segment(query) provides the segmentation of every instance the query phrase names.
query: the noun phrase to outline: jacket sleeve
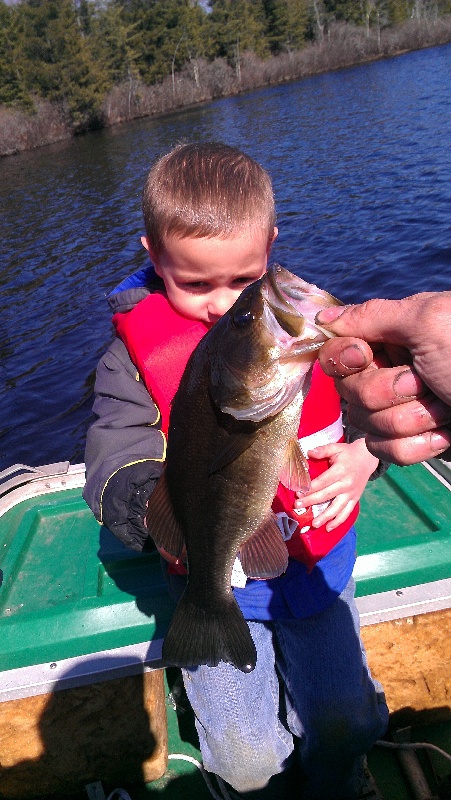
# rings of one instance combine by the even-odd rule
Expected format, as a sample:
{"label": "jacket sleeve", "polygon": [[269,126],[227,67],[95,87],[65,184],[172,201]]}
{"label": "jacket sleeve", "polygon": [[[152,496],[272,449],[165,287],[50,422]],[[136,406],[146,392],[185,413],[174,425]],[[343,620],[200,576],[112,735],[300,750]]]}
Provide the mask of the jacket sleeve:
{"label": "jacket sleeve", "polygon": [[85,450],[86,482],[83,495],[98,521],[108,527],[112,533],[126,545],[135,550],[148,549],[151,541],[144,523],[147,501],[163,469],[166,447],[166,441],[161,429],[160,413],[149,394],[129,356],[125,345],[116,338],[97,366],[93,411],[96,418],[88,431]]}
{"label": "jacket sleeve", "polygon": [[[344,434],[346,443],[350,443],[365,437],[365,433],[350,423],[348,417],[347,409],[348,407],[346,402],[343,398],[341,401],[342,417]],[[383,475],[387,470],[391,463],[379,460],[379,464],[370,476],[369,480],[374,480]]]}

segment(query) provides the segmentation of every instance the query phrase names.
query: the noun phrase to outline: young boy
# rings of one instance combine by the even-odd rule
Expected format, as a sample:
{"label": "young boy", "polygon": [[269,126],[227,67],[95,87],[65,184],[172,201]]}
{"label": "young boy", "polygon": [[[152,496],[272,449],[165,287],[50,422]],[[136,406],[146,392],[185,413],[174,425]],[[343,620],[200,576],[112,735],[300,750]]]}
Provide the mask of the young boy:
{"label": "young boy", "polygon": [[[257,651],[257,668],[246,674],[225,663],[182,670],[186,691],[195,713],[204,766],[225,780],[245,797],[283,796],[282,784],[295,758],[299,760],[303,777],[298,796],[315,800],[349,800],[364,796],[364,754],[385,731],[389,715],[381,688],[371,679],[360,637],[352,574],[355,557],[355,521],[359,499],[369,477],[379,470],[379,463],[367,450],[363,438],[348,429],[344,442],[339,399],[332,382],[316,365],[300,423],[301,444],[310,455],[311,493],[301,499],[279,489],[274,504],[290,555],[287,573],[275,579],[239,581],[234,593],[251,631]],[[143,241],[154,266],[126,280],[110,298],[118,335],[98,366],[94,411],[98,417],[88,433],[86,452],[87,479],[84,496],[98,518],[125,544],[139,551],[151,546],[145,523],[147,501],[163,469],[170,402],[190,353],[205,332],[230,308],[245,286],[263,276],[277,231],[271,181],[265,170],[241,152],[220,143],[179,145],[151,168],[142,196],[146,235]],[[171,591],[178,598],[186,582],[185,564],[171,563],[165,566]]]}

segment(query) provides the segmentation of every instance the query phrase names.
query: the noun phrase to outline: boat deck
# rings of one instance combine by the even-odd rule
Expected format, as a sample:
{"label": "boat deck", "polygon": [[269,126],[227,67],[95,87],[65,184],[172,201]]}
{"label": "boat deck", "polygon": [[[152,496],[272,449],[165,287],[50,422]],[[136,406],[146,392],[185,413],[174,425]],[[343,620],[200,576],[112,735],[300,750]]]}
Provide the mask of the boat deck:
{"label": "boat deck", "polygon": [[[173,608],[162,577],[157,553],[141,555],[125,549],[107,530],[99,526],[80,495],[84,480],[84,468],[61,464],[32,475],[10,474],[0,499],[0,550],[4,578],[0,593],[0,799],[33,800],[38,797],[101,800],[119,786],[134,800],[157,796],[164,800],[206,800],[212,796],[199,769],[191,761],[172,758],[175,754],[200,760],[192,714],[182,696],[177,698],[178,670],[162,670],[161,645]],[[450,472],[444,463],[435,463],[404,468],[391,467],[383,478],[367,485],[358,522],[358,557],[355,572],[362,631],[372,671],[383,683],[391,710],[393,731],[411,725],[411,741],[431,743],[451,753],[451,677],[448,664],[451,644],[451,509]],[[369,755],[370,768],[385,800],[410,800],[415,797],[407,783],[396,752],[376,747]],[[434,798],[438,783],[451,773],[451,763],[437,752],[419,751],[417,756]],[[91,753],[100,740],[104,747],[95,760]],[[441,800],[451,795],[441,786]]]}
{"label": "boat deck", "polygon": [[[164,800],[188,800],[192,798],[199,800],[211,800],[211,795],[198,768],[190,763],[176,759],[170,760],[164,777],[148,785],[140,784],[125,786],[132,800],[144,800],[155,797]],[[369,753],[368,760],[369,766],[384,800],[417,800],[400,762],[398,753],[393,750],[376,747]],[[196,759],[200,759],[192,714],[182,706],[178,714],[169,699],[168,708],[169,753],[187,755]],[[443,783],[451,773],[451,763],[437,753],[418,749],[416,753],[422,771],[432,792],[429,800],[437,795],[437,787],[441,784],[443,793],[441,800],[451,797],[451,780],[446,795]],[[451,721],[441,723],[411,726],[411,742],[430,743],[451,754]],[[112,791],[116,787],[108,786],[108,790]],[[273,800],[281,800],[276,795]]]}
{"label": "boat deck", "polygon": [[[167,770],[162,778],[146,783],[142,780],[129,781],[126,777],[119,783],[105,782],[71,795],[48,796],[40,800],[103,800],[102,791],[106,798],[117,788],[123,788],[132,800],[211,800],[212,796],[199,768],[192,762],[183,760],[177,756],[187,757],[201,762],[192,712],[183,700],[176,705],[171,692],[172,683],[177,676],[177,670],[169,670],[169,683],[165,680],[166,686],[169,760]],[[402,767],[396,751],[375,747],[368,755],[369,766],[384,800],[418,800],[418,794],[414,793]],[[451,764],[438,753],[420,750],[416,754],[422,771],[431,790],[431,795],[420,795],[424,800],[438,798],[437,789],[441,786],[440,800],[448,800],[451,796],[451,779],[447,785],[445,780],[451,777]],[[411,737],[412,742],[430,743],[451,754],[451,721],[433,724],[412,726]],[[213,789],[222,800],[221,789],[212,778]],[[281,800],[280,796],[274,795],[274,800]]]}

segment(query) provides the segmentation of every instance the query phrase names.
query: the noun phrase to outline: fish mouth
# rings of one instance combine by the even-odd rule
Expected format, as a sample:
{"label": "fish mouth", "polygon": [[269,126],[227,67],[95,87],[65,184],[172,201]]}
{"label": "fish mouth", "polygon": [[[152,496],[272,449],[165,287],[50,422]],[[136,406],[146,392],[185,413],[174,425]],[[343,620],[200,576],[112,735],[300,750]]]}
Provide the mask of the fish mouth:
{"label": "fish mouth", "polygon": [[275,263],[260,280],[260,288],[263,304],[260,322],[267,331],[272,345],[268,347],[268,359],[265,376],[256,369],[253,377],[249,376],[247,382],[242,370],[227,363],[227,368],[235,386],[241,384],[244,390],[239,401],[236,394],[233,402],[221,404],[221,410],[238,420],[261,421],[277,414],[292,402],[299,393],[306,394],[309,382],[309,374],[318,350],[332,334],[318,326],[314,321],[319,309],[332,305],[342,305],[339,301],[319,288],[302,280]]}
{"label": "fish mouth", "polygon": [[[272,265],[261,281],[260,288],[263,302],[261,322],[268,332],[272,345],[269,349],[269,357],[264,378],[260,372],[256,378],[248,379],[244,395],[239,403],[221,405],[222,410],[237,419],[259,422],[275,415],[292,402],[298,393],[302,391],[305,380],[315,358],[316,352],[326,340],[326,336],[296,307],[295,302],[301,302],[307,309],[301,290],[305,289],[303,281],[297,293],[293,290],[290,295],[290,282],[300,280],[278,265]],[[237,382],[246,383],[243,373],[228,364],[229,372]]]}
{"label": "fish mouth", "polygon": [[267,310],[273,313],[266,313],[266,322],[280,348],[279,362],[283,366],[294,360],[310,358],[332,334],[315,323],[314,319],[319,309],[327,305],[340,303],[329,295],[288,272],[278,265],[272,265],[268,270],[266,284],[262,286],[262,294]]}
{"label": "fish mouth", "polygon": [[262,288],[262,296],[271,309],[280,327],[293,338],[302,337],[309,340],[314,350],[318,349],[327,338],[332,338],[333,334],[314,322],[316,315],[320,309],[333,305],[343,305],[340,301],[328,293],[292,274],[279,265],[275,264],[270,266],[266,274],[267,282]]}
{"label": "fish mouth", "polygon": [[291,337],[300,337],[305,327],[305,319],[284,296],[277,283],[276,277],[280,272],[281,268],[276,265],[270,267],[267,273],[267,280],[266,284],[262,286],[262,294],[265,302],[269,307],[273,313],[276,320],[280,327]]}
{"label": "fish mouth", "polygon": [[333,305],[342,306],[342,302],[326,291],[321,289],[315,285],[308,282],[296,275],[290,272],[278,264],[273,264],[268,269],[266,276],[271,286],[272,292],[285,302],[289,302],[300,313],[304,312],[306,303],[314,303],[320,308]]}

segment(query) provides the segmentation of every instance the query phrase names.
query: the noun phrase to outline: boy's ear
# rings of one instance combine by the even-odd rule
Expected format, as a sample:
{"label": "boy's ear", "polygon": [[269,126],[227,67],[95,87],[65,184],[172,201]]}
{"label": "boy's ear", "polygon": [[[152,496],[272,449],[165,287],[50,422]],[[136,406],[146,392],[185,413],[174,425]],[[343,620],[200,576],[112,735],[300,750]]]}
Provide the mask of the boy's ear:
{"label": "boy's ear", "polygon": [[147,237],[146,236],[142,236],[140,240],[142,245],[146,249],[153,264],[155,268],[156,266],[156,257],[154,253]]}
{"label": "boy's ear", "polygon": [[278,228],[276,227],[274,227],[273,238],[268,241],[267,250],[268,256],[271,248],[271,247],[278,235]]}
{"label": "boy's ear", "polygon": [[151,249],[147,238],[146,236],[141,236],[140,240],[142,245],[149,253],[150,254],[151,253]]}

